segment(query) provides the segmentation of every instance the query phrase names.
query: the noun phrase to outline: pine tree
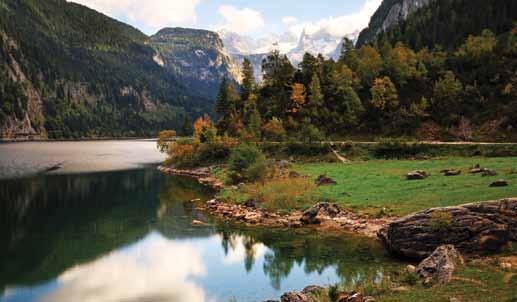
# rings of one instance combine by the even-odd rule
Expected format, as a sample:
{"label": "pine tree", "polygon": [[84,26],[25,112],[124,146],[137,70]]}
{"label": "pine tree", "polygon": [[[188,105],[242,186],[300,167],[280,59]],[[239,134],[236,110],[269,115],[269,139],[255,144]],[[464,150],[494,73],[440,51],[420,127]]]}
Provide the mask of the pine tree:
{"label": "pine tree", "polygon": [[243,102],[248,99],[249,95],[254,91],[256,84],[253,67],[249,59],[248,58],[244,58],[242,65],[242,75],[243,77],[241,85],[240,93],[241,101]]}
{"label": "pine tree", "polygon": [[225,115],[227,115],[232,112],[234,105],[231,101],[230,99],[229,90],[229,85],[228,81],[226,77],[224,77],[221,82],[218,93],[216,103],[216,111],[220,116],[220,118],[224,118]]}
{"label": "pine tree", "polygon": [[308,97],[307,103],[304,115],[308,118],[314,123],[318,121],[322,118],[322,114],[320,114],[323,109],[324,101],[324,96],[321,91],[320,79],[317,74],[313,74],[311,82],[309,86],[310,95]]}
{"label": "pine tree", "polygon": [[193,134],[193,125],[191,120],[189,116],[187,115],[185,115],[182,126],[182,135],[185,136],[189,136]]}

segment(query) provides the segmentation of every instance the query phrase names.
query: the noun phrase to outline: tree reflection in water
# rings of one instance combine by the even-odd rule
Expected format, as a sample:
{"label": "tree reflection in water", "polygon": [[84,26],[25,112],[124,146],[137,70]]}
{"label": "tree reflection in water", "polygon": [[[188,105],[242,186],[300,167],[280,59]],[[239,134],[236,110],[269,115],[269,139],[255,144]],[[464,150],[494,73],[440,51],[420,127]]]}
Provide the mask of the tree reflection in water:
{"label": "tree reflection in water", "polygon": [[[222,291],[229,295],[246,289],[231,288],[235,285],[221,286],[219,279],[229,278],[223,282],[245,282],[252,293],[255,285],[260,293],[267,283],[276,291],[306,286],[305,277],[320,283],[341,281],[351,284],[379,279],[388,268],[398,265],[386,258],[382,250],[375,242],[348,236],[325,236],[306,230],[265,229],[251,229],[220,222],[198,211],[190,200],[198,198],[206,201],[212,193],[188,179],[164,176],[152,169],[139,170],[73,175],[45,176],[0,182],[0,212],[1,218],[0,241],[4,248],[0,249],[0,290],[5,290],[6,286],[37,287],[57,279],[74,267],[82,267],[81,272],[96,272],[93,268],[104,269],[106,263],[118,263],[116,258],[99,262],[115,252],[123,251],[128,246],[138,246],[150,241],[144,240],[152,233],[169,246],[176,242],[188,244],[201,253],[203,263],[207,268],[207,276],[196,285],[208,291]],[[191,226],[192,219],[208,221],[211,225],[200,227]],[[66,286],[81,284],[79,277],[76,283],[62,283]],[[146,266],[133,270],[137,272],[145,272]],[[160,253],[161,257],[166,260],[168,254]],[[150,256],[154,245],[148,245]],[[161,269],[159,264],[151,269]],[[170,258],[175,259],[172,251]]]}
{"label": "tree reflection in water", "polygon": [[246,257],[244,263],[246,271],[250,272],[255,261],[256,244],[264,244],[268,249],[264,256],[263,267],[264,274],[269,278],[272,287],[279,290],[282,280],[290,275],[295,265],[303,267],[306,274],[315,273],[321,274],[330,267],[335,268],[337,274],[341,279],[344,286],[353,287],[361,283],[380,283],[386,272],[397,267],[401,264],[391,260],[379,244],[373,240],[347,235],[325,235],[308,230],[264,229],[248,229],[235,226],[231,227],[219,227],[218,231],[222,237],[221,244],[223,249],[227,255],[230,248],[235,250],[239,241],[244,242],[245,253]]}

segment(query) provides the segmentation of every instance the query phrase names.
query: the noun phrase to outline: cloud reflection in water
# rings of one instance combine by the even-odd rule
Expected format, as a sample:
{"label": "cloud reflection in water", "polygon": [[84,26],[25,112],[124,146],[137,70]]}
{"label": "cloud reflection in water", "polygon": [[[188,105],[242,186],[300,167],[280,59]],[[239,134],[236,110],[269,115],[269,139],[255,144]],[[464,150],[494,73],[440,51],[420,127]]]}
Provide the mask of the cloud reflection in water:
{"label": "cloud reflection in water", "polygon": [[168,240],[159,233],[152,233],[142,241],[135,245],[109,254],[87,264],[76,266],[66,271],[57,278],[58,289],[42,299],[47,302],[67,302],[72,300],[86,302],[121,301],[127,302],[140,301],[167,302],[203,302],[208,300],[203,289],[196,285],[192,278],[204,276],[206,273],[200,253],[191,244]]}

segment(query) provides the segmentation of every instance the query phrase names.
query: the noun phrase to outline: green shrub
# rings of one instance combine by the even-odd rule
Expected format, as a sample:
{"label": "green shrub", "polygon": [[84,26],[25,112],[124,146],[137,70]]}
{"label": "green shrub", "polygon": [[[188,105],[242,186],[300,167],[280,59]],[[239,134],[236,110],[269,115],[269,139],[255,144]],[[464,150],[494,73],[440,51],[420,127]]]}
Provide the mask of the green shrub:
{"label": "green shrub", "polygon": [[287,151],[288,155],[303,156],[319,156],[324,155],[330,152],[330,148],[327,144],[317,143],[309,143],[293,141],[289,141],[287,145]]}
{"label": "green shrub", "polygon": [[230,156],[228,163],[229,175],[233,182],[246,181],[255,181],[264,178],[267,170],[266,156],[262,152],[255,144],[243,143],[232,150]]}
{"label": "green shrub", "polygon": [[386,139],[388,140],[383,140],[375,147],[374,151],[374,155],[376,158],[395,159],[413,158],[418,155],[422,155],[426,154],[429,150],[427,145],[416,143],[410,143],[403,141],[395,139]]}
{"label": "green shrub", "polygon": [[324,134],[316,127],[314,125],[305,123],[302,127],[299,136],[300,141],[308,143],[315,142],[320,142],[324,140],[325,138]]}

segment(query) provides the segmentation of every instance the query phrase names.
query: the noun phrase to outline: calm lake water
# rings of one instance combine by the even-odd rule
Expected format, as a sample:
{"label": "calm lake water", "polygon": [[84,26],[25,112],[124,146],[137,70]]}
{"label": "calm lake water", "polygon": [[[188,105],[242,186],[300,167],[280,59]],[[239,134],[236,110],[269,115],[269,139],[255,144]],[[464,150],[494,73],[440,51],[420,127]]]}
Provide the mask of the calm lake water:
{"label": "calm lake water", "polygon": [[[364,281],[379,281],[386,272],[398,265],[389,260],[376,242],[345,236],[322,236],[306,230],[288,230],[248,229],[222,224],[198,211],[189,201],[196,198],[209,199],[212,193],[188,179],[162,175],[153,167],[147,165],[162,159],[154,147],[154,142],[127,142],[37,143],[0,145],[0,167],[3,172],[6,164],[10,170],[0,183],[0,301],[99,302],[109,301],[138,302],[202,302],[259,301],[278,298],[283,292],[301,289],[309,284],[326,285],[337,283],[354,284]],[[66,158],[63,169],[47,174],[35,174],[40,168]],[[202,227],[193,227],[190,222],[194,219],[206,221],[209,225]],[[111,165],[101,154],[108,154],[115,162]]]}

